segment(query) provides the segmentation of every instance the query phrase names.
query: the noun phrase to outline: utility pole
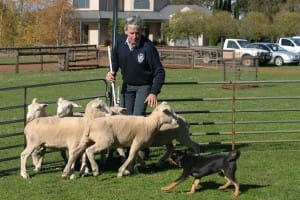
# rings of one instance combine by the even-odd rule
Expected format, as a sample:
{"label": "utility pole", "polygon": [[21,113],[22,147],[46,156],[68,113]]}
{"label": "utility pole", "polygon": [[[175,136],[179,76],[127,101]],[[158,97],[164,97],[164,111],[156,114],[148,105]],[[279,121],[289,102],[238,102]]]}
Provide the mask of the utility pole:
{"label": "utility pole", "polygon": [[112,38],[112,48],[114,48],[116,41],[117,33],[118,17],[118,0],[113,0],[113,23]]}
{"label": "utility pole", "polygon": [[101,21],[100,8],[100,2],[102,0],[98,0],[100,1],[98,3],[99,3],[98,8],[98,46],[100,46],[101,42],[101,24],[100,19]]}

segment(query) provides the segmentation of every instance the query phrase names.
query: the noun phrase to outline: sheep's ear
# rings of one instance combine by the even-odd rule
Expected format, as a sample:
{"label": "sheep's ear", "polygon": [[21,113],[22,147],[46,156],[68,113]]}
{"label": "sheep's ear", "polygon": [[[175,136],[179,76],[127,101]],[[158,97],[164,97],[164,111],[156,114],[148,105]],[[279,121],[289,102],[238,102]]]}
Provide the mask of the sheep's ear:
{"label": "sheep's ear", "polygon": [[125,114],[127,109],[119,106],[115,106],[110,108],[113,113],[116,114]]}
{"label": "sheep's ear", "polygon": [[32,103],[32,104],[37,102],[37,98],[33,98]]}
{"label": "sheep's ear", "polygon": [[42,107],[45,108],[49,105],[47,104],[41,104]]}
{"label": "sheep's ear", "polygon": [[61,97],[59,97],[57,101],[57,103],[59,103],[63,101],[64,99]]}
{"label": "sheep's ear", "polygon": [[126,114],[127,109],[126,108],[120,107],[119,112],[121,114]]}
{"label": "sheep's ear", "polygon": [[165,105],[169,104],[165,101],[164,101],[160,104]]}
{"label": "sheep's ear", "polygon": [[179,127],[179,124],[168,124],[166,123],[162,125],[159,130],[161,131],[165,131],[175,129]]}
{"label": "sheep's ear", "polygon": [[72,102],[72,106],[75,107],[80,107],[82,106],[76,103]]}

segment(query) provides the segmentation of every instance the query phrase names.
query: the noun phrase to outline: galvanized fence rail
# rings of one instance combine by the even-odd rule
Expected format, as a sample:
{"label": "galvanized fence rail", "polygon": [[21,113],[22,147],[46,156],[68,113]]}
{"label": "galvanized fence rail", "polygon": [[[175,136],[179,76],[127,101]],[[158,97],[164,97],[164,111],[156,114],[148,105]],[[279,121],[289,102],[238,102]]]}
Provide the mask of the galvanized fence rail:
{"label": "galvanized fence rail", "polygon": [[[283,96],[239,96],[238,86],[243,85],[260,85],[277,84],[283,86],[287,84],[299,84],[300,80],[282,80],[260,81],[222,81],[216,82],[212,81],[200,82],[166,82],[164,88],[166,94],[179,88],[191,85],[200,87],[213,87],[222,88],[223,85],[231,85],[230,90],[226,90],[226,95],[222,96],[209,95],[200,97],[201,92],[192,91],[190,95],[183,94],[179,97],[175,96],[171,98],[167,98],[161,97],[160,101],[165,101],[169,102],[174,106],[176,113],[184,116],[188,121],[191,127],[191,136],[202,145],[214,145],[218,144],[231,146],[233,150],[237,145],[246,144],[264,144],[268,143],[299,142],[300,122],[299,116],[300,110],[299,102],[300,98],[297,94],[291,94]],[[6,164],[3,166],[18,166],[19,156],[23,145],[23,139],[19,138],[17,144],[15,137],[21,137],[23,133],[22,128],[25,122],[26,107],[28,103],[29,89],[38,88],[43,88],[55,85],[78,84],[85,82],[96,81],[102,82],[105,89],[103,93],[91,96],[68,98],[71,100],[80,100],[93,98],[97,96],[107,99],[110,95],[106,81],[103,79],[84,80],[59,82],[40,84],[28,85],[16,87],[0,88],[0,93],[7,91],[12,91],[20,93],[19,90],[23,90],[23,103],[16,105],[12,105],[0,107],[0,150],[2,151],[0,159],[0,163],[10,162],[14,164]],[[279,107],[262,107],[267,103],[262,103],[270,100],[283,102],[288,101],[292,101],[291,105],[283,108]],[[23,117],[18,118],[16,117],[4,120],[3,115],[16,109],[22,109]],[[282,137],[278,139],[272,139],[274,134],[295,134],[294,139],[286,139]],[[11,172],[15,172],[19,168],[9,167],[0,168],[0,176]],[[247,119],[253,113],[259,113],[265,116],[270,116],[267,118]],[[243,107],[243,101],[257,102],[254,107]],[[5,126],[15,126],[20,128],[10,132],[4,131],[8,128]],[[262,139],[255,140],[251,139],[254,134],[263,136]],[[275,114],[288,117],[276,119],[271,116]],[[270,128],[275,124],[279,124],[282,129],[274,128]],[[260,124],[267,128],[261,129],[255,128]],[[46,102],[50,104],[55,103],[54,99]],[[5,99],[5,94],[0,96]],[[247,128],[241,128],[241,126],[247,126]],[[291,116],[290,113],[296,113]]]}
{"label": "galvanized fence rail", "polygon": [[[210,144],[224,144],[231,145],[233,150],[237,144],[271,143],[294,142],[300,142],[300,138],[299,136],[294,139],[275,139],[253,140],[238,140],[234,137],[237,135],[269,134],[288,134],[293,133],[300,134],[300,116],[300,108],[299,104],[300,98],[299,94],[290,94],[290,96],[256,96],[238,97],[238,90],[241,85],[256,85],[254,86],[277,84],[281,85],[290,84],[299,84],[300,80],[279,80],[257,81],[240,81],[236,81],[206,82],[171,82],[164,84],[173,86],[177,88],[184,85],[208,85],[206,86],[217,85],[221,88],[225,85],[231,85],[232,94],[228,97],[222,97],[212,98],[208,97],[176,98],[169,98],[161,99],[162,101],[173,102],[190,102],[192,105],[192,110],[177,110],[176,113],[185,115],[186,117],[193,115],[201,116],[201,114],[227,114],[231,115],[230,121],[189,121],[190,126],[201,126],[200,130],[205,126],[210,126],[229,125],[231,126],[230,130],[225,131],[216,129],[213,131],[203,132],[191,132],[192,136],[228,135],[232,136],[231,140],[223,141],[210,141],[201,144],[209,145]],[[277,107],[269,108],[261,108],[260,102],[266,102],[271,100],[274,101],[292,101],[296,102],[287,108],[281,108]],[[199,106],[200,102],[230,102],[230,106],[225,109],[216,109],[212,108],[202,109],[197,109],[197,103]],[[272,130],[252,130],[251,126],[255,126],[259,125],[270,126],[274,125],[274,124],[296,125],[296,128],[285,127],[288,129]],[[258,113],[271,116],[266,120],[246,120],[242,119],[241,115],[252,115]],[[249,101],[258,102],[256,108],[239,108],[238,103],[242,103],[244,101]],[[284,116],[288,113],[295,113],[296,117],[292,119],[287,118],[281,119],[273,119],[272,116],[273,113],[279,113]],[[249,130],[240,130],[236,127],[244,125],[251,125]]]}
{"label": "galvanized fence rail", "polygon": [[[17,104],[9,105],[0,104],[0,167],[0,176],[15,170],[18,168],[9,168],[4,166],[10,165],[6,163],[13,163],[11,166],[18,166],[19,156],[25,144],[23,130],[26,123],[27,104],[31,103],[32,97],[40,97],[42,103],[55,104],[59,96],[59,91],[52,96],[44,96],[44,94],[40,92],[41,90],[46,93],[49,88],[56,90],[57,87],[61,87],[59,90],[69,85],[71,91],[72,97],[67,99],[78,102],[82,101],[82,102],[90,100],[97,97],[109,101],[109,87],[105,79],[101,78],[96,78],[94,79],[90,79],[70,81],[53,82],[49,83],[25,85],[19,86],[0,88],[0,96],[2,101],[7,96],[13,96],[19,100],[15,101],[21,103]],[[75,90],[77,89],[81,83],[84,87],[91,85],[96,89],[83,96]],[[53,108],[53,115],[55,114],[55,110]]]}

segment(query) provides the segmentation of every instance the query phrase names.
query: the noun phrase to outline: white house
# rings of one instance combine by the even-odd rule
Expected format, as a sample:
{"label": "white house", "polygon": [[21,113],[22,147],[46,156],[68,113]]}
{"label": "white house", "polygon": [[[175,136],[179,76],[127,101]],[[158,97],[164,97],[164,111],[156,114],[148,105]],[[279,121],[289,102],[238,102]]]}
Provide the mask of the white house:
{"label": "white house", "polygon": [[[169,5],[169,0],[118,0],[118,18],[126,18],[135,15],[139,15],[144,21],[145,29],[145,33],[148,38],[153,41],[159,41],[163,40],[161,33],[161,24],[169,19],[175,12],[179,11],[183,11],[189,9],[200,9],[206,12],[210,12],[207,8],[195,5]],[[113,0],[73,0],[73,4],[76,9],[81,26],[80,27],[80,43],[89,44],[94,44],[101,45],[105,44],[105,41],[111,40],[111,36],[112,30],[109,26],[109,22],[113,17]],[[199,44],[203,44],[201,40]]]}

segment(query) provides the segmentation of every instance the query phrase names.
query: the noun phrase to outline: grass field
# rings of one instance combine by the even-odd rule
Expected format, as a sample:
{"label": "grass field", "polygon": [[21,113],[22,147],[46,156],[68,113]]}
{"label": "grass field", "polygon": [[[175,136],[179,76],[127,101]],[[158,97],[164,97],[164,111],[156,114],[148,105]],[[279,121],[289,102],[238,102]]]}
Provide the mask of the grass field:
{"label": "grass field", "polygon": [[[163,192],[159,189],[173,181],[180,175],[181,170],[166,163],[162,168],[158,168],[154,165],[165,150],[161,147],[151,147],[151,157],[146,161],[147,169],[141,169],[139,174],[121,178],[116,177],[120,162],[116,159],[111,160],[105,165],[100,166],[102,173],[99,177],[86,177],[73,180],[64,180],[60,178],[63,165],[58,152],[47,154],[43,170],[39,173],[34,173],[28,165],[29,174],[33,177],[29,180],[23,180],[19,175],[19,159],[3,162],[1,160],[5,155],[19,156],[22,146],[11,149],[0,149],[0,156],[0,170],[4,168],[17,168],[10,173],[3,173],[0,177],[0,199],[33,200],[42,199],[61,200],[86,199],[90,200],[97,199],[162,199],[166,200],[175,199],[205,199],[209,200],[222,199],[232,199],[233,187],[225,191],[218,191],[217,188],[226,181],[216,174],[203,178],[195,194],[187,195],[192,183],[192,177],[168,193]],[[299,142],[292,142],[278,143],[262,143],[236,144],[242,153],[238,163],[237,178],[241,185],[239,200],[298,200],[300,195],[300,146]],[[28,84],[87,79],[103,77],[107,69],[73,72],[32,73],[12,74],[0,74],[0,88]],[[160,99],[180,98],[185,97],[189,98],[202,97],[210,98],[231,97],[232,91],[223,89],[218,85],[205,84],[203,85],[165,85],[160,95]],[[61,96],[68,98],[78,95],[94,95],[101,90],[98,85],[82,85],[58,87],[48,87],[31,90],[28,98],[37,97],[41,100],[54,100]],[[248,97],[300,96],[299,84],[291,83],[282,84],[277,83],[261,84],[256,88],[237,90],[237,97]],[[167,70],[166,82],[183,81],[222,81],[224,77],[221,71],[208,69],[188,70],[174,70]],[[244,109],[299,108],[299,99],[289,100],[246,100],[237,103],[237,109]],[[221,110],[230,108],[231,102],[215,101],[203,102],[170,102],[174,107],[175,111],[194,110]],[[238,114],[238,120],[281,120],[286,119],[299,120],[299,116],[299,112],[271,112]],[[277,72],[269,69],[258,74],[258,80],[299,80],[299,70],[295,67],[282,67]],[[280,139],[285,140],[298,140],[300,136],[298,132],[286,134],[282,133],[276,134],[236,134],[236,141],[252,141]],[[298,124],[258,123],[254,124],[241,124],[237,126],[237,131],[260,130],[277,130],[300,129]],[[202,113],[200,114],[183,114],[190,122],[211,121],[231,121],[231,115],[224,113]],[[0,93],[0,107],[22,102],[22,95],[19,91]],[[191,133],[231,131],[231,126],[227,124],[211,126],[191,126]],[[213,141],[231,141],[231,135],[213,135],[191,136],[198,143]],[[201,145],[201,153],[218,152],[231,150],[231,145]],[[0,138],[0,147],[16,144],[22,144],[23,140],[22,136]],[[1,126],[0,135],[6,132],[22,129],[22,123],[11,126]],[[9,113],[1,111],[0,121],[21,115],[21,110]],[[242,72],[240,80],[253,80],[255,76],[253,72]],[[49,114],[53,114],[55,110],[55,104],[49,106]],[[176,148],[184,149],[183,145]],[[229,73],[226,80],[230,80]]]}

